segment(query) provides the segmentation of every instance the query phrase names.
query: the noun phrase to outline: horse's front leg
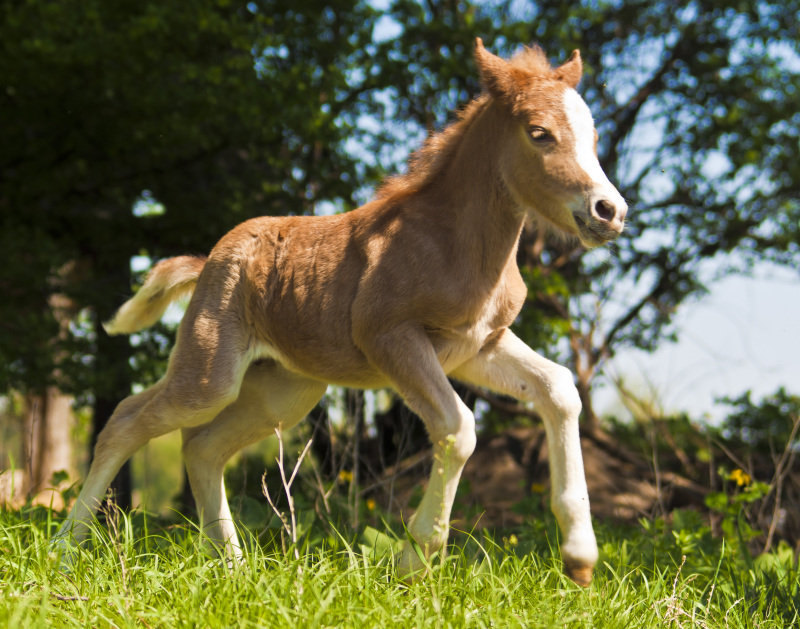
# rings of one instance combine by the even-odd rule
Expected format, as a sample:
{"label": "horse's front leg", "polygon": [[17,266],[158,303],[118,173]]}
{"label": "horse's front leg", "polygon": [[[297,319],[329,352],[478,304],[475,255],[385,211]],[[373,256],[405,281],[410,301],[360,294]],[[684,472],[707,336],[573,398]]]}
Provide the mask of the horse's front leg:
{"label": "horse's front leg", "polygon": [[586,586],[591,582],[592,574],[598,555],[596,542],[591,522],[589,502],[579,438],[579,417],[581,403],[570,371],[544,358],[532,350],[509,330],[505,330],[498,340],[451,374],[454,378],[526,401],[534,401],[543,419],[547,437],[551,478],[551,507],[561,528],[564,539],[561,545],[562,555],[567,573],[578,584]]}
{"label": "horse's front leg", "polygon": [[[474,415],[454,391],[439,363],[432,345],[421,329],[409,326],[397,328],[375,336],[362,345],[370,362],[384,374],[409,407],[423,419],[433,446],[433,464],[429,481],[419,506],[408,524],[408,530],[426,558],[442,548],[448,539],[450,515],[461,473],[476,444]],[[424,570],[425,566],[414,549],[408,543],[399,557],[398,566],[401,576],[412,578]]]}

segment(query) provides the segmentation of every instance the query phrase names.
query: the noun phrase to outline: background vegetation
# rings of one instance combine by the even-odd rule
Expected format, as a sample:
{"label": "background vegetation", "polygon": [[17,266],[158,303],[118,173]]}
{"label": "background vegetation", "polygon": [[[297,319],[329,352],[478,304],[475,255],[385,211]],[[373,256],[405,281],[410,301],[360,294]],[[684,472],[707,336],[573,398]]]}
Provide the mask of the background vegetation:
{"label": "background vegetation", "polygon": [[[726,600],[733,609],[741,599],[784,620],[796,613],[797,570],[788,559],[800,535],[800,484],[794,463],[800,400],[784,389],[760,401],[741,391],[720,426],[708,427],[685,415],[664,417],[629,394],[632,423],[598,417],[591,392],[611,356],[629,346],[651,351],[675,337],[674,316],[682,305],[704,293],[709,282],[766,260],[796,270],[800,253],[800,115],[796,107],[800,77],[800,4],[795,0],[744,2],[728,0],[592,2],[423,0],[306,2],[213,0],[182,2],[72,0],[0,1],[0,11],[0,377],[3,468],[22,467],[24,491],[32,496],[47,486],[68,487],[117,401],[162,373],[174,330],[174,320],[130,339],[108,338],[99,326],[132,291],[155,259],[183,253],[206,253],[224,232],[252,215],[347,212],[365,200],[382,176],[400,170],[409,151],[479,91],[471,51],[477,35],[496,53],[509,55],[522,43],[538,42],[557,61],[579,47],[587,70],[580,88],[596,117],[601,163],[632,205],[629,227],[613,248],[588,254],[530,231],[524,235],[519,257],[530,295],[516,329],[530,344],[572,368],[584,402],[584,438],[636,478],[644,478],[657,489],[634,552],[618,532],[609,532],[608,560],[598,590],[603,601],[615,600],[604,588],[646,587],[653,575],[678,575],[671,594],[665,581],[653,601],[690,591],[692,606],[648,606],[652,618],[666,619],[667,608],[708,614],[713,596],[722,596],[721,574],[734,580]],[[365,521],[382,530],[379,485],[427,442],[416,420],[391,396],[332,391],[299,434],[314,437],[306,503],[349,532]],[[48,583],[24,574],[44,559],[25,547],[48,529],[33,510],[31,522],[6,513],[4,549],[21,550],[4,574],[40,582],[45,605],[35,610],[28,591],[19,617],[57,618]],[[459,390],[477,411],[485,440],[513,425],[536,425],[535,413],[481,391]],[[235,474],[240,513],[271,517],[259,493],[265,452],[257,451]],[[167,478],[158,500],[188,507],[180,476],[161,475],[162,460],[175,459],[175,446],[168,444],[137,460],[139,478]],[[522,509],[541,503],[534,431],[518,457],[529,472]],[[493,540],[502,570],[533,570],[521,553]],[[130,556],[133,574],[154,574],[147,534]],[[336,535],[305,550],[312,554],[329,543],[342,563],[359,561]],[[780,576],[767,598],[765,571],[753,562],[766,550]],[[385,565],[365,562],[353,579],[383,579]],[[187,539],[164,532],[170,557],[180,559]],[[115,487],[123,505],[130,500],[130,473],[124,469]],[[437,575],[468,574],[473,567],[456,559]],[[58,449],[82,435],[87,445],[75,454]],[[681,552],[700,577],[691,581],[679,567]],[[218,568],[183,558],[200,575]],[[543,596],[537,581],[524,600]],[[546,618],[570,617],[556,605]],[[555,587],[558,577],[546,572],[540,580]],[[318,505],[322,495],[335,504],[327,512]]]}

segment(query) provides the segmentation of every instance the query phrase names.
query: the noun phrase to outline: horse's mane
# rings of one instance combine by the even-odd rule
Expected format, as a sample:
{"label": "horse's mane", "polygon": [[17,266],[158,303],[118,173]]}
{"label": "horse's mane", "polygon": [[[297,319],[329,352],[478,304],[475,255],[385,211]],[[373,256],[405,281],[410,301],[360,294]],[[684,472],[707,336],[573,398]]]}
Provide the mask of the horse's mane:
{"label": "horse's mane", "polygon": [[[408,160],[407,173],[387,178],[377,191],[376,198],[383,200],[404,198],[421,190],[438,177],[457,151],[462,139],[473,122],[485,108],[490,100],[489,95],[485,93],[472,101],[458,112],[456,120],[440,132],[429,135],[422,147],[413,153]],[[537,46],[524,48],[508,61],[512,67],[534,76],[544,76],[553,72],[552,68],[543,50]]]}
{"label": "horse's mane", "polygon": [[457,151],[461,140],[473,122],[489,102],[489,96],[485,94],[473,100],[457,113],[457,119],[440,132],[429,135],[422,147],[409,156],[407,173],[390,177],[379,188],[376,195],[381,200],[402,198],[419,191],[424,188],[439,175]]}

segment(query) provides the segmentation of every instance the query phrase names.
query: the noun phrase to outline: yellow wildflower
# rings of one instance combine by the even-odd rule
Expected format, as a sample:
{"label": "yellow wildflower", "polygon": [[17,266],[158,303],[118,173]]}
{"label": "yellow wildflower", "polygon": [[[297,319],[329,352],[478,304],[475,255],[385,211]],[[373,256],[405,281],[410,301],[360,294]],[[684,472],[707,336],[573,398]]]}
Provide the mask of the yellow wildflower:
{"label": "yellow wildflower", "polygon": [[368,498],[366,501],[366,506],[369,511],[373,511],[375,509],[376,505],[376,501],[372,498]]}
{"label": "yellow wildflower", "polygon": [[750,484],[752,480],[751,476],[745,472],[741,469],[737,468],[730,472],[727,479],[734,481],[739,487],[746,486]]}
{"label": "yellow wildflower", "polygon": [[353,479],[353,475],[352,471],[343,469],[338,473],[338,480],[343,483],[350,483]]}

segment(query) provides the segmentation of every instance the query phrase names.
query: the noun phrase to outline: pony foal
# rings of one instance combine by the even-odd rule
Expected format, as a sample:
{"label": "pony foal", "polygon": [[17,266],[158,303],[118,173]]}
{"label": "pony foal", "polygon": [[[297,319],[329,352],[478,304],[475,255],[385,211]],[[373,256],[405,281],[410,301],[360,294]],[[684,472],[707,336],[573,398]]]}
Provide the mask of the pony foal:
{"label": "pony foal", "polygon": [[[223,464],[238,450],[304,418],[331,384],[362,388],[392,387],[425,422],[436,459],[422,501],[409,523],[409,532],[428,556],[447,541],[450,512],[462,468],[476,445],[474,417],[449,384],[449,377],[538,404],[549,443],[553,509],[564,537],[561,549],[566,571],[578,584],[589,584],[597,555],[578,435],[580,404],[571,373],[530,349],[509,330],[525,299],[526,289],[516,264],[517,243],[526,217],[534,218],[594,248],[622,232],[627,206],[601,169],[595,152],[596,136],[591,114],[576,90],[583,68],[578,50],[560,67],[552,68],[539,48],[526,49],[508,61],[488,53],[478,38],[474,52],[485,92],[466,107],[457,122],[430,139],[411,159],[408,173],[388,180],[370,203],[345,214],[323,217],[259,217],[240,224],[221,239],[207,258],[177,257],[157,263],[139,292],[106,325],[110,334],[129,333],[153,324],[181,293],[194,293],[179,329],[166,374],[155,386],[122,400],[99,437],[88,477],[71,512],[53,541],[58,548],[85,537],[90,519],[120,466],[150,438],[181,428],[184,459],[202,523],[232,558],[241,554],[223,483]],[[414,550],[406,546],[398,561],[404,575],[423,568]]]}

